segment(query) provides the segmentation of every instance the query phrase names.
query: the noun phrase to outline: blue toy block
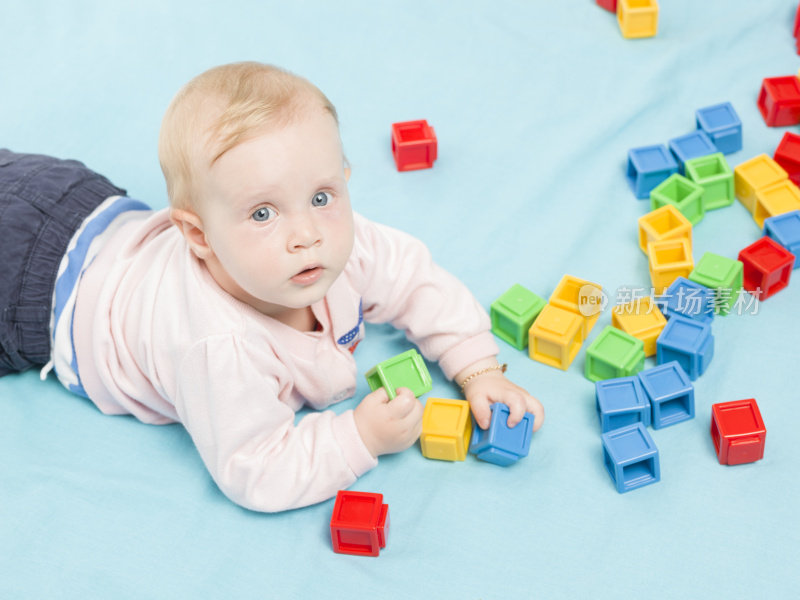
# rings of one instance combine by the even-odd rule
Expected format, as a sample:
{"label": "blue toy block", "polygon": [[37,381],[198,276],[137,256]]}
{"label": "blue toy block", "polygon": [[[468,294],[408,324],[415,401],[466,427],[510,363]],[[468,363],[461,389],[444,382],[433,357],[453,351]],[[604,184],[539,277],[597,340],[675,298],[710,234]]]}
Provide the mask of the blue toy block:
{"label": "blue toy block", "polygon": [[601,426],[601,431],[605,432],[639,422],[648,427],[651,421],[651,407],[637,376],[626,377],[597,381],[596,386],[596,407]]}
{"label": "blue toy block", "polygon": [[705,132],[719,151],[725,154],[730,154],[742,149],[742,124],[730,101],[696,110],[696,120],[697,128]]}
{"label": "blue toy block", "polygon": [[658,449],[642,423],[637,423],[602,434],[602,440],[604,459],[604,463],[615,484],[617,491],[623,493],[656,482],[660,481],[660,466]]}
{"label": "blue toy block", "polygon": [[669,141],[669,148],[677,160],[679,167],[679,172],[685,175],[685,162],[691,159],[712,154],[719,151],[707,134],[701,130],[696,130],[688,134],[674,138]]}
{"label": "blue toy block", "polygon": [[639,199],[647,199],[652,189],[657,186],[673,174],[678,172],[678,165],[674,157],[664,144],[636,148],[629,150],[627,165],[626,176],[635,195]]}
{"label": "blue toy block", "polygon": [[507,466],[528,455],[532,436],[534,421],[534,415],[526,412],[522,421],[513,428],[508,427],[507,422],[510,412],[507,406],[501,403],[491,404],[491,417],[489,426],[485,431],[474,422],[469,452],[475,454],[477,458],[501,466]]}
{"label": "blue toy block", "polygon": [[800,210],[795,210],[764,219],[764,234],[768,236],[785,248],[795,256],[794,269],[800,268]]}
{"label": "blue toy block", "polygon": [[691,381],[684,370],[676,360],[639,372],[638,377],[652,408],[652,425],[655,430],[694,418],[695,414],[694,389]]}
{"label": "blue toy block", "polygon": [[710,325],[676,314],[671,316],[658,338],[656,344],[656,363],[661,365],[671,361],[677,361],[692,380],[696,379],[705,372],[713,357],[714,343]]}
{"label": "blue toy block", "polygon": [[662,312],[668,319],[673,315],[679,315],[705,323],[710,323],[714,317],[714,290],[683,277],[677,277],[667,289],[662,297],[664,301],[664,308]]}

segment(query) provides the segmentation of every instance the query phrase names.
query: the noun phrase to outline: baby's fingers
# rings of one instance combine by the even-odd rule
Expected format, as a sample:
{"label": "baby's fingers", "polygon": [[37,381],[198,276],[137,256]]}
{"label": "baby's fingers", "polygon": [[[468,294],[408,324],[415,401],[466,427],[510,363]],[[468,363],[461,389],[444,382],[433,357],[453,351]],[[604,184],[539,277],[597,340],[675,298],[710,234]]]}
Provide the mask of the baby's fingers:
{"label": "baby's fingers", "polygon": [[508,427],[512,428],[521,422],[527,409],[527,404],[523,395],[515,393],[509,395],[503,399],[503,403],[507,405],[509,409],[509,416],[507,422]]}
{"label": "baby's fingers", "polygon": [[481,429],[486,429],[490,426],[491,414],[490,403],[487,398],[473,399],[470,403],[473,416],[476,422]]}
{"label": "baby's fingers", "polygon": [[403,419],[412,413],[416,409],[417,400],[409,388],[397,388],[395,398],[389,402],[389,409],[393,417],[397,419]]}

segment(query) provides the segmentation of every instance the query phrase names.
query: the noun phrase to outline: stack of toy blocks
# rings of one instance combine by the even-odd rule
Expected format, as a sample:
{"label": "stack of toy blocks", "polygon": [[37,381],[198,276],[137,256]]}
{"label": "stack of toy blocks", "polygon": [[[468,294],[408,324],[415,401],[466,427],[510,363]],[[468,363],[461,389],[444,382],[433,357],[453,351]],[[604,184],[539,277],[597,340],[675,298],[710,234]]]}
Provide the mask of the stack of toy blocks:
{"label": "stack of toy blocks", "polygon": [[757,102],[758,107],[767,125],[771,127],[779,127],[793,125],[800,123],[800,81],[795,75],[765,78],[762,83]]}
{"label": "stack of toy blocks", "polygon": [[492,333],[521,351],[528,346],[530,328],[546,304],[544,299],[521,285],[515,284],[490,306]]}
{"label": "stack of toy blocks", "polygon": [[714,306],[716,314],[727,315],[735,303],[737,296],[743,285],[743,265],[741,261],[732,259],[710,252],[706,252],[689,275],[689,279],[714,291]]}
{"label": "stack of toy blocks", "polygon": [[390,400],[395,398],[397,388],[402,387],[408,388],[418,397],[432,389],[432,379],[423,359],[416,350],[412,349],[378,364],[366,373],[366,378],[371,390],[374,391],[381,387],[385,389]]}
{"label": "stack of toy blocks", "polygon": [[778,243],[784,248],[795,256],[794,269],[800,268],[800,210],[795,210],[781,215],[765,219],[764,226],[764,234]]}
{"label": "stack of toy blocks", "polygon": [[381,548],[385,548],[389,528],[388,505],[384,503],[382,494],[341,490],[337,493],[330,525],[332,543],[334,552],[348,554],[367,556],[378,556]]}
{"label": "stack of toy blocks", "polygon": [[508,466],[528,455],[531,441],[534,423],[534,415],[526,412],[521,422],[512,428],[508,427],[507,422],[510,412],[508,407],[501,403],[493,403],[491,407],[491,415],[490,426],[485,430],[474,424],[469,452],[475,454],[478,459],[502,466]]}
{"label": "stack of toy blocks", "polygon": [[615,429],[601,435],[602,440],[604,463],[619,493],[624,493],[658,481],[660,480],[660,464],[658,450],[646,429],[640,421],[631,425]]}
{"label": "stack of toy blocks", "polygon": [[694,266],[691,246],[686,237],[649,242],[647,251],[651,281],[656,294],[661,295],[677,277],[687,277],[692,271]]}
{"label": "stack of toy blocks", "polygon": [[712,405],[712,414],[710,431],[720,464],[733,465],[754,462],[763,458],[766,438],[766,428],[755,399],[751,399],[722,403]]}
{"label": "stack of toy blocks", "polygon": [[795,185],[800,184],[800,135],[786,131],[774,153],[773,158],[784,170],[787,174],[789,178]]}
{"label": "stack of toy blocks", "polygon": [[664,316],[668,319],[675,315],[697,320],[703,323],[712,323],[715,308],[714,301],[714,291],[707,287],[683,277],[679,277],[667,289],[660,305]]}
{"label": "stack of toy blocks", "polygon": [[656,343],[656,358],[657,364],[662,365],[668,362],[676,361],[689,376],[691,380],[695,380],[705,372],[713,357],[714,349],[714,341],[710,324],[676,314],[671,315]]}
{"label": "stack of toy blocks", "polygon": [[640,372],[644,366],[645,354],[643,341],[623,331],[612,326],[606,326],[587,349],[586,353],[585,376],[590,380],[595,382],[606,379],[630,376]]}
{"label": "stack of toy blocks", "polygon": [[658,12],[659,8],[657,0],[617,0],[616,5],[617,18],[622,36],[627,39],[652,37],[656,35],[658,26]]}
{"label": "stack of toy blocks", "polygon": [[666,320],[655,301],[648,296],[631,302],[615,306],[612,310],[612,326],[642,341],[645,357],[656,355],[656,341],[666,324]]}
{"label": "stack of toy blocks", "polygon": [[431,168],[437,157],[437,140],[434,129],[426,120],[417,120],[392,124],[392,134],[391,147],[398,171],[406,171],[420,169]]}
{"label": "stack of toy blocks", "polygon": [[790,252],[769,237],[765,236],[739,252],[738,259],[743,265],[743,287],[761,301],[788,286],[791,274],[795,264],[795,255]]}
{"label": "stack of toy blocks", "polygon": [[426,402],[422,422],[422,432],[420,439],[422,453],[426,458],[450,461],[464,461],[468,450],[472,429],[471,424],[469,403],[465,400],[445,399],[429,397]]}

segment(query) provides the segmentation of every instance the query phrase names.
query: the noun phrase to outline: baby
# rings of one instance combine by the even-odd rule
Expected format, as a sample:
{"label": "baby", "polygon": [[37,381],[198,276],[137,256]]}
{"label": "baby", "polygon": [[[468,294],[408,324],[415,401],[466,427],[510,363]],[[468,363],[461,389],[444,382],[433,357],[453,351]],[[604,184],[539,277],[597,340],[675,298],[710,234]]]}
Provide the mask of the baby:
{"label": "baby", "polygon": [[515,426],[527,410],[535,415],[535,430],[543,424],[542,404],[503,375],[487,315],[463,284],[435,264],[424,244],[410,236],[352,213],[347,185],[350,172],[343,152],[335,109],[322,92],[306,80],[275,67],[257,63],[239,63],[214,68],[193,79],[175,96],[163,119],[158,152],[167,185],[170,208],[154,212],[79,163],[0,150],[0,253],[15,258],[0,269],[0,308],[13,317],[0,327],[0,375],[47,362],[42,376],[52,368],[65,387],[90,399],[106,414],[132,414],[145,423],[183,423],[221,491],[238,504],[258,511],[281,511],[327,500],[376,465],[378,456],[408,449],[421,433],[422,404],[404,387],[391,402],[383,388],[366,395],[354,410],[313,412],[295,423],[295,412],[305,404],[320,410],[355,394],[357,371],[353,352],[364,335],[364,322],[391,322],[462,388],[478,425],[487,428],[492,402],[510,406],[509,426]]}

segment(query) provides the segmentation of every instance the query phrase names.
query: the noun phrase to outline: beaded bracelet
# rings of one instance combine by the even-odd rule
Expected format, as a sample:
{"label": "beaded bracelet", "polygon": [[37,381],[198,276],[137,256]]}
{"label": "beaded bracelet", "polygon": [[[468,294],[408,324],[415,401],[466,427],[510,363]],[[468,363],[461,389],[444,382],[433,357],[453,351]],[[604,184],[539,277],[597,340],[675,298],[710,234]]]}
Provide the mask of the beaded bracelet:
{"label": "beaded bracelet", "polygon": [[506,363],[485,368],[473,373],[463,380],[463,381],[460,385],[462,392],[463,392],[467,383],[481,375],[492,371],[499,370],[503,373],[505,373],[507,369],[507,364]]}

